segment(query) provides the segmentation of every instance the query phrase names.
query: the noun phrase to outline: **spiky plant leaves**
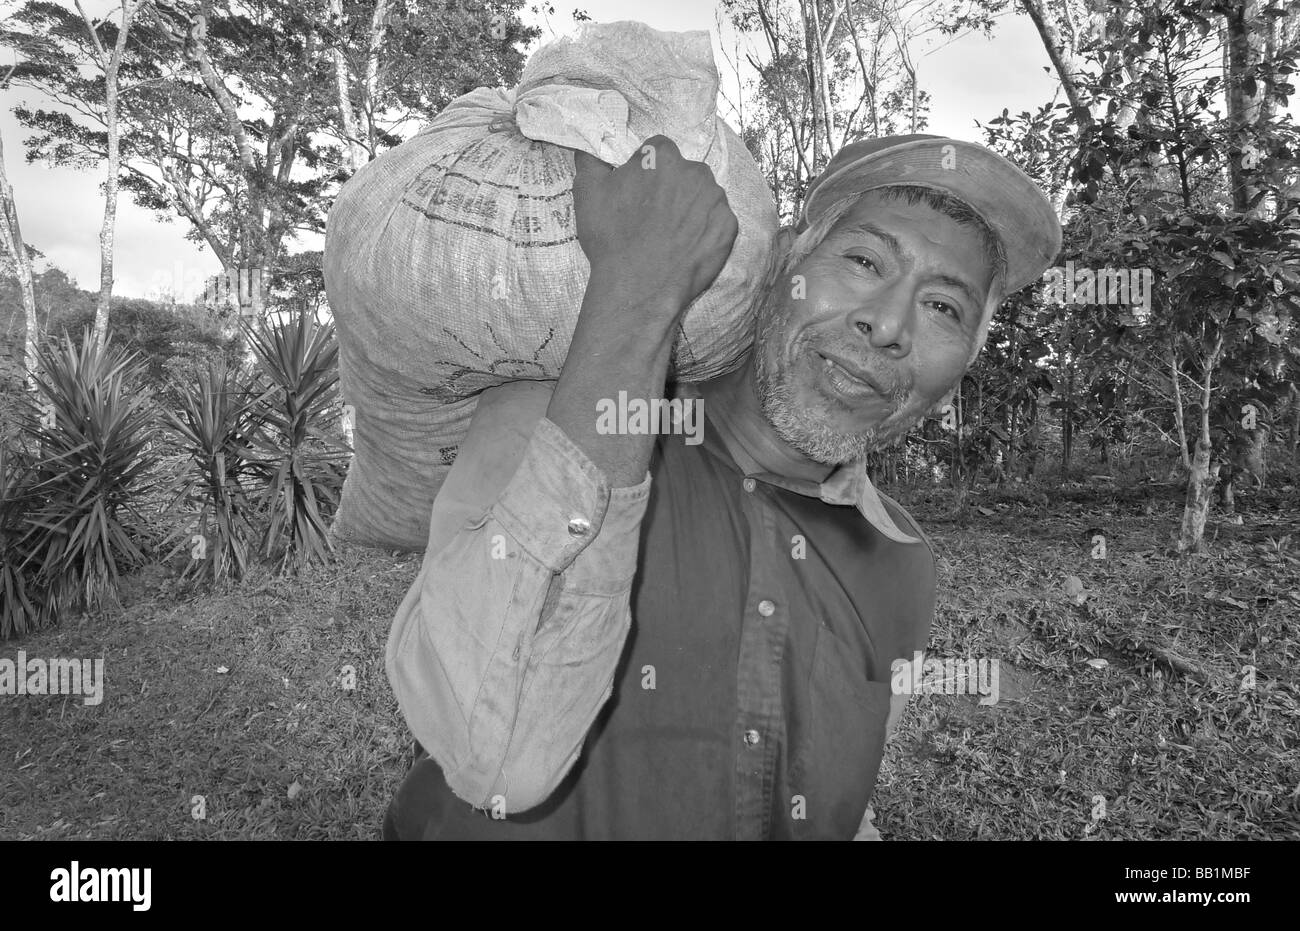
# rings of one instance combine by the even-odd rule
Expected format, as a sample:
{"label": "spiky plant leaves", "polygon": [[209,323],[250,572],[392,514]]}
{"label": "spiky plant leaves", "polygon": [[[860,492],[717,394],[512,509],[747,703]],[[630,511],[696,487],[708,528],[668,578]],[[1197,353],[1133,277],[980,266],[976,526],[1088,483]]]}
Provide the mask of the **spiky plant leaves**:
{"label": "spiky plant leaves", "polygon": [[257,466],[265,484],[263,500],[268,522],[263,541],[263,554],[277,560],[279,572],[332,558],[326,515],[336,509],[349,449],[324,431],[337,405],[338,347],[332,322],[321,323],[303,313],[285,323],[244,325],[261,373],[273,390],[258,407],[263,428],[253,439],[259,451]]}
{"label": "spiky plant leaves", "polygon": [[35,586],[30,562],[32,526],[26,519],[30,504],[28,487],[31,477],[31,464],[20,450],[10,451],[4,444],[0,444],[0,641],[33,631],[49,620],[44,602]]}
{"label": "spiky plant leaves", "polygon": [[178,385],[175,394],[176,411],[164,411],[164,420],[175,439],[175,447],[188,455],[187,467],[171,505],[198,506],[197,521],[177,527],[164,544],[181,539],[165,556],[169,559],[180,548],[189,546],[190,558],[181,575],[182,579],[243,579],[248,569],[249,549],[256,536],[255,515],[259,507],[251,492],[259,473],[252,449],[259,429],[258,408],[273,391],[269,388],[259,394],[255,382],[218,359],[191,383]]}
{"label": "spiky plant leaves", "polygon": [[143,564],[155,536],[154,522],[137,506],[150,491],[158,460],[153,441],[157,432],[156,409],[148,392],[141,389],[144,366],[137,355],[94,340],[87,329],[79,348],[68,336],[39,348],[35,398],[29,401],[25,428],[40,449],[31,486],[32,504],[26,519],[38,529],[30,535],[30,559],[37,567],[37,583],[47,593],[49,609],[57,616],[73,610],[93,610],[117,590],[120,569]]}

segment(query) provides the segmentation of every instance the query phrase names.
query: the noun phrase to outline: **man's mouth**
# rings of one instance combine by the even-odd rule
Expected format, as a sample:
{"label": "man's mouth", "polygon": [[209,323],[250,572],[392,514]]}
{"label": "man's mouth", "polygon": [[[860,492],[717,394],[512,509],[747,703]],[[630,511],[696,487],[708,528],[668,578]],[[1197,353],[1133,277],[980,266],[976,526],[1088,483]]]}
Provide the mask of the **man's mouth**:
{"label": "man's mouth", "polygon": [[813,354],[815,364],[828,384],[845,399],[858,401],[876,397],[886,397],[887,393],[866,373],[858,369],[850,367],[849,363],[839,358],[814,350]]}

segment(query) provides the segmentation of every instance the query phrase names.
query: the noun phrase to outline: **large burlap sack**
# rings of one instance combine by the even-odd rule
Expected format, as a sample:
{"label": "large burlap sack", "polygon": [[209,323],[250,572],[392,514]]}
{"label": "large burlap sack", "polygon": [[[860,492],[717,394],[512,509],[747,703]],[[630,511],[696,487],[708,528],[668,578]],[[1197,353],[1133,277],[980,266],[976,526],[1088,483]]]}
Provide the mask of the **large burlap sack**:
{"label": "large burlap sack", "polygon": [[479,391],[515,379],[556,379],[566,356],[590,270],[576,237],[573,210],[574,148],[621,165],[652,135],[664,133],[686,157],[706,162],[725,191],[740,228],[731,256],[715,283],[686,313],[674,348],[673,369],[680,377],[702,381],[738,366],[750,342],[753,295],[766,269],[778,221],[772,195],[744,144],[716,114],[718,79],[707,32],[663,33],[638,23],[587,24],[576,38],[551,42],[532,55],[515,90],[480,88],[455,100],[419,134],[365,166],[343,187],[328,217],[324,262],[325,283],[340,342],[341,391],[354,416],[354,452],[334,527],[335,537],[378,546],[420,551],[426,546],[431,505],[468,426]]}

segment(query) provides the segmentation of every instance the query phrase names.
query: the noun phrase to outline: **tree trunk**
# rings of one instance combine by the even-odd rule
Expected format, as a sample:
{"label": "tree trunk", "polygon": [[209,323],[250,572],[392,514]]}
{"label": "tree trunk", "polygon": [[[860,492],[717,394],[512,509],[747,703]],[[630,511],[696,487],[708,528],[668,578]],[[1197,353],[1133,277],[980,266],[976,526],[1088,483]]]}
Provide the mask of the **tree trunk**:
{"label": "tree trunk", "polygon": [[240,288],[240,295],[241,313],[256,320],[264,319],[265,313],[264,297],[265,299],[264,285],[266,270],[261,266],[255,266],[247,269],[242,269],[243,278]]}
{"label": "tree trunk", "polygon": [[14,258],[25,321],[22,360],[23,382],[28,389],[35,389],[33,378],[37,365],[37,319],[30,257],[21,233],[14,193],[5,168],[3,140],[0,136],[0,246]]}
{"label": "tree trunk", "polygon": [[[1005,414],[1003,425],[1008,437],[1006,445],[1005,470],[1008,476],[1015,476],[1017,449],[1017,418],[1020,402],[1014,399],[1004,407]],[[1018,340],[1018,315],[1014,314],[1010,317],[1009,334],[1009,347],[1008,358],[1010,367],[1019,366]]]}
{"label": "tree trunk", "polygon": [[1180,460],[1185,473],[1190,473],[1192,467],[1189,455],[1179,369],[1176,351],[1171,343],[1169,350],[1169,359],[1171,371],[1172,393],[1174,404],[1174,413],[1176,434],[1179,448]]}
{"label": "tree trunk", "polygon": [[[356,115],[351,102],[350,82],[344,53],[337,38],[331,49],[331,55],[334,67],[337,99],[341,116],[341,125],[347,140],[346,151],[349,167],[352,173],[356,172],[365,160],[359,139]],[[335,30],[341,34],[344,22],[342,0],[329,0],[329,13]]]}
{"label": "tree trunk", "polygon": [[1041,426],[1039,420],[1038,401],[1036,397],[1030,404],[1027,413],[1027,427],[1024,440],[1025,450],[1023,475],[1026,481],[1033,482],[1036,473],[1041,442]]}
{"label": "tree trunk", "polygon": [[1210,470],[1211,449],[1208,437],[1204,435],[1198,437],[1189,477],[1185,507],[1177,548],[1180,553],[1200,552],[1211,501],[1211,492],[1217,476],[1218,469]]}
{"label": "tree trunk", "polygon": [[372,16],[367,54],[365,77],[362,86],[361,112],[366,124],[366,149],[367,161],[376,157],[378,134],[375,118],[376,102],[378,95],[379,51],[387,24],[387,0],[377,0]]}
{"label": "tree trunk", "polygon": [[1242,463],[1246,472],[1253,478],[1256,489],[1263,490],[1266,484],[1268,468],[1267,459],[1267,448],[1272,436],[1272,432],[1269,426],[1262,425],[1248,432],[1248,440],[1243,451]]}
{"label": "tree trunk", "polygon": [[278,142],[289,143],[294,131],[292,125],[286,128],[280,140],[267,136],[265,166],[258,166],[252,140],[239,115],[235,98],[214,67],[207,44],[207,28],[210,0],[202,0],[199,13],[191,17],[188,38],[188,54],[198,70],[203,83],[218,106],[234,142],[247,183],[250,201],[248,213],[241,224],[244,260],[238,264],[236,292],[240,314],[260,319],[263,315],[263,292],[262,271],[267,259],[278,247],[279,233],[273,234],[262,224],[268,214],[268,195],[253,193],[286,179],[291,165],[288,155],[280,163],[282,177],[278,177],[272,163],[281,146]]}
{"label": "tree trunk", "polygon": [[239,319],[261,319],[265,314],[265,269],[243,265],[227,265],[216,279],[216,293],[209,295],[209,305],[214,309],[222,306],[226,307],[228,321],[223,326],[223,337],[227,338],[239,329]]}
{"label": "tree trunk", "polygon": [[94,326],[94,340],[101,345],[105,342],[112,294],[115,227],[120,165],[119,99],[119,73],[132,23],[139,10],[141,0],[122,0],[120,7],[122,19],[111,54],[100,41],[98,28],[104,21],[93,22],[79,2],[77,6],[88,31],[94,47],[94,58],[105,76],[105,119],[108,167],[105,188],[105,205],[100,237],[100,256],[101,260],[100,287]]}
{"label": "tree trunk", "polygon": [[1243,157],[1255,143],[1261,118],[1265,117],[1263,106],[1266,89],[1264,81],[1255,81],[1254,93],[1249,93],[1245,81],[1259,64],[1263,55],[1267,25],[1260,13],[1258,0],[1244,0],[1235,4],[1225,17],[1226,27],[1225,55],[1227,68],[1224,78],[1227,113],[1237,150],[1229,159],[1229,165],[1234,209],[1243,212],[1259,213],[1263,206],[1262,202],[1251,209],[1249,205],[1257,191],[1258,160],[1262,153],[1255,152],[1252,160]]}
{"label": "tree trunk", "polygon": [[1005,468],[1008,476],[1016,476],[1019,462],[1018,447],[1019,441],[1019,415],[1020,403],[1008,404],[1006,426],[1008,438],[1006,445]]}
{"label": "tree trunk", "polygon": [[1230,515],[1235,513],[1235,469],[1225,478],[1221,480],[1220,491],[1220,502],[1222,509],[1225,514]]}
{"label": "tree trunk", "polygon": [[910,86],[910,133],[915,135],[918,131],[918,118],[919,98],[916,71],[914,67],[908,67],[907,70]]}
{"label": "tree trunk", "polygon": [[1293,460],[1300,451],[1300,391],[1295,382],[1290,382],[1288,388],[1288,397],[1290,404],[1290,430],[1288,442],[1290,456]]}
{"label": "tree trunk", "polygon": [[[1019,4],[1033,22],[1068,101],[1071,110],[1080,128],[1085,129],[1093,125],[1097,118],[1084,101],[1077,76],[1087,70],[1079,50],[1084,44],[1077,37],[1083,32],[1112,37],[1127,28],[1125,21],[1131,8],[1123,5],[1089,4],[1086,14],[1090,29],[1075,27],[1070,17],[1071,11],[1069,4],[1048,4],[1040,0],[1019,0]],[[1065,196],[1070,185],[1062,184],[1051,200],[1059,218],[1063,213]],[[1131,107],[1122,106],[1114,121],[1123,128],[1133,121],[1134,112]],[[1139,77],[1144,68],[1142,64],[1154,53],[1148,52],[1141,55],[1136,64],[1124,70],[1129,77]],[[1122,177],[1116,166],[1116,182],[1122,188],[1128,188],[1127,177],[1141,170],[1129,168]],[[1064,16],[1069,33],[1069,41],[1056,26],[1055,15]],[[1071,163],[1066,158],[1060,167],[1065,168]],[[1105,67],[1110,68],[1114,63],[1114,55]]]}
{"label": "tree trunk", "polygon": [[1062,363],[1065,369],[1065,393],[1062,420],[1062,447],[1061,478],[1063,482],[1068,480],[1072,454],[1073,438],[1073,403],[1074,369],[1073,362],[1066,357],[1069,350],[1071,331],[1071,318],[1067,316],[1063,321],[1061,337],[1061,353]]}
{"label": "tree trunk", "polygon": [[823,157],[823,137],[828,134],[824,128],[829,115],[824,112],[822,95],[817,67],[817,41],[815,33],[814,11],[809,7],[819,0],[800,0],[800,15],[804,36],[807,87],[812,129],[812,139],[813,169],[819,171],[825,164]]}
{"label": "tree trunk", "polygon": [[1070,406],[1070,395],[1072,391],[1072,375],[1067,382],[1067,401],[1063,416],[1062,433],[1062,445],[1061,478],[1062,482],[1069,480],[1070,469],[1072,456],[1073,434],[1073,424]]}
{"label": "tree trunk", "polygon": [[1083,124],[1091,122],[1091,113],[1082,100],[1075,75],[1081,70],[1074,59],[1074,55],[1059,35],[1055,27],[1047,18],[1041,0],[1020,0],[1021,6],[1033,22],[1073,111]]}
{"label": "tree trunk", "polygon": [[100,285],[94,325],[94,338],[97,344],[102,346],[107,339],[107,329],[113,286],[115,223],[118,192],[118,175],[120,162],[117,99],[117,68],[114,62],[106,72],[106,116],[108,171],[105,186],[105,203],[100,238],[100,258],[101,262]]}
{"label": "tree trunk", "polygon": [[1179,553],[1200,552],[1214,484],[1220,467],[1211,463],[1210,411],[1212,400],[1213,379],[1223,350],[1223,337],[1220,332],[1213,348],[1206,356],[1201,391],[1199,428],[1195,452],[1192,458],[1184,512],[1177,548]]}

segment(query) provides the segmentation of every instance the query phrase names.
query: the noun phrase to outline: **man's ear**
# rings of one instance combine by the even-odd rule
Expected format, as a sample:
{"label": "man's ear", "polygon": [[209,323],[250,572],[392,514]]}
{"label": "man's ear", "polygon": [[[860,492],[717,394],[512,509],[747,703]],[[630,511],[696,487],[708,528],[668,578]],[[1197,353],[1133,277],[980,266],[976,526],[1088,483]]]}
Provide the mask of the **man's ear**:
{"label": "man's ear", "polygon": [[766,283],[768,287],[774,286],[778,274],[786,265],[786,259],[792,247],[797,234],[793,226],[783,226],[778,229],[773,238],[773,250],[766,274]]}

